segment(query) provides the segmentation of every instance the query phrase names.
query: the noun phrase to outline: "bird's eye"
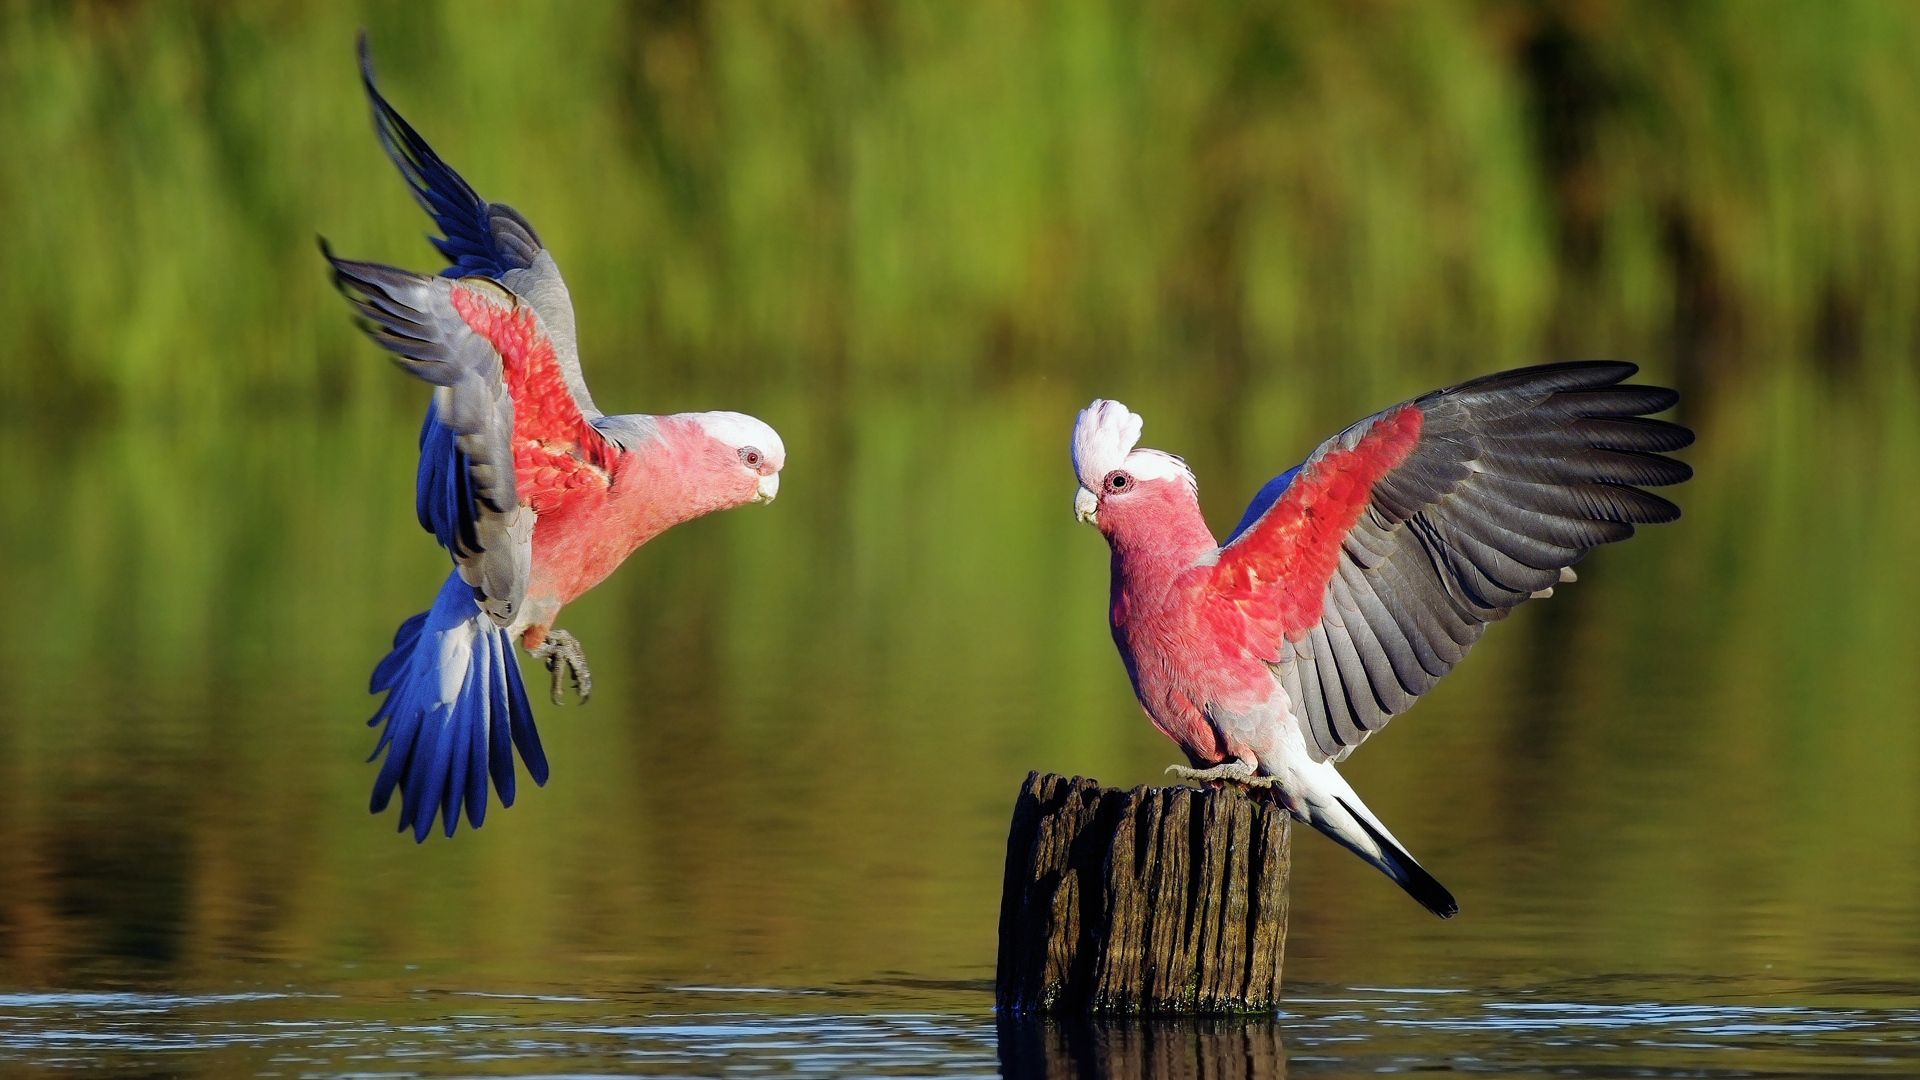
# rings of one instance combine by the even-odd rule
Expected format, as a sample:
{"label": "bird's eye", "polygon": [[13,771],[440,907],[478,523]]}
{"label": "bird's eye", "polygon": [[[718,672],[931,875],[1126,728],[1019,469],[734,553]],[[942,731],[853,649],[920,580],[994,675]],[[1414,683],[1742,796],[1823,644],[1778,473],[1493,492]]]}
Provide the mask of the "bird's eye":
{"label": "bird's eye", "polygon": [[1116,470],[1108,475],[1105,481],[1105,486],[1108,491],[1118,493],[1126,490],[1132,485],[1132,478],[1124,472]]}
{"label": "bird's eye", "polygon": [[760,451],[751,447],[740,448],[739,456],[747,467],[757,469],[763,461],[763,457]]}

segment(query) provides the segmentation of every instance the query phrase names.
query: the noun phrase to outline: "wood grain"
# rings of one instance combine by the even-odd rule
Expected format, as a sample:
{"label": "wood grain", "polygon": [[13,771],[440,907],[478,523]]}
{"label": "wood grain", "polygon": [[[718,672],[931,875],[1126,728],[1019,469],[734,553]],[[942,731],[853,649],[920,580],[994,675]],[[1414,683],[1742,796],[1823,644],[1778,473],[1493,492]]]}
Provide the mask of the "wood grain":
{"label": "wood grain", "polygon": [[1096,780],[1030,773],[1017,799],[1009,836],[1000,923],[996,1001],[1005,1014],[1088,1013],[1105,1015],[1257,1013],[1273,1011],[1279,1003],[1287,908],[1290,818],[1282,808],[1236,788],[1102,788]]}

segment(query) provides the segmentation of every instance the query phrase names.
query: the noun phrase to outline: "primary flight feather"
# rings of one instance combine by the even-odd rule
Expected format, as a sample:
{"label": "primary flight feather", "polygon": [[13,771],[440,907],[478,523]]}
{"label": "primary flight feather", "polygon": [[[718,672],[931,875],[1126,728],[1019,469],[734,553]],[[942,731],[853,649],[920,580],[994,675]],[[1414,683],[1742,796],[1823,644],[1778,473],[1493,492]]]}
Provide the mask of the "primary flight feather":
{"label": "primary flight feather", "polygon": [[1174,768],[1186,778],[1269,787],[1292,813],[1387,874],[1424,906],[1445,918],[1458,912],[1455,900],[1364,805],[1334,766],[1453,669],[1490,623],[1573,578],[1571,567],[1593,549],[1631,536],[1637,525],[1673,521],[1679,509],[1643,488],[1680,483],[1692,470],[1667,454],[1692,443],[1689,429],[1650,417],[1678,402],[1672,389],[1626,384],[1637,368],[1621,362],[1552,364],[1495,374],[1421,396],[1353,424],[1261,489],[1223,546],[1201,519],[1194,476],[1177,456],[1137,446],[1144,422],[1119,402],[1098,400],[1079,414],[1072,441],[1077,516],[1102,531],[1112,552],[1110,626],[1137,695],[1153,724],[1183,749],[1192,768]]}
{"label": "primary flight feather", "polygon": [[599,583],[639,546],[676,524],[731,507],[774,500],[786,454],[778,433],[759,419],[733,412],[605,416],[589,395],[580,368],[571,300],[553,259],[529,223],[508,205],[483,201],[377,91],[364,37],[360,43],[361,74],[380,142],[442,234],[432,242],[451,264],[436,276],[337,258],[322,244],[337,285],[351,301],[365,330],[409,373],[435,386],[419,440],[416,511],[421,524],[447,550],[455,564],[431,608],[403,622],[370,687],[386,696],[369,725],[384,725],[373,756],[385,754],[370,804],[381,813],[397,790],[402,798],[399,827],[424,841],[438,817],[451,837],[463,812],[473,827],[483,823],[492,786],[503,806],[514,803],[516,751],[536,784],[545,784],[549,769],[514,653],[516,641],[548,664],[556,704],[569,677],[586,700],[591,676],[576,638],[553,625],[563,607]]}

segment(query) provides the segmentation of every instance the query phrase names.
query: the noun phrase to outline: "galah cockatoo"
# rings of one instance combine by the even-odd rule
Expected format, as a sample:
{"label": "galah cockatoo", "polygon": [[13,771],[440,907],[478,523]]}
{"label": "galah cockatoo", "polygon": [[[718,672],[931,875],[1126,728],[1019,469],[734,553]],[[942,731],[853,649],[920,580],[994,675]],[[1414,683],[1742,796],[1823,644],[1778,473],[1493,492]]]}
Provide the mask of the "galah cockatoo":
{"label": "galah cockatoo", "polygon": [[548,665],[556,704],[569,677],[585,701],[592,678],[577,640],[552,625],[563,606],[601,582],[633,551],[670,527],[715,511],[774,500],[786,454],[778,433],[758,419],[732,412],[608,416],[596,407],[581,376],[570,297],[553,260],[525,219],[505,204],[485,202],[378,93],[362,37],[362,75],[380,141],[444,236],[432,241],[452,265],[436,277],[328,256],[336,282],[361,315],[363,327],[409,373],[435,386],[419,441],[417,518],[450,553],[454,566],[430,609],[404,621],[372,678],[372,692],[387,694],[369,725],[385,723],[373,756],[386,755],[374,786],[370,809],[382,813],[396,788],[402,793],[399,827],[424,841],[438,815],[452,837],[462,808],[473,827],[483,824],[491,781],[503,806],[514,803],[516,748],[536,784],[546,783],[548,766],[513,650],[516,640]]}
{"label": "galah cockatoo", "polygon": [[1692,475],[1689,466],[1664,454],[1691,444],[1690,430],[1648,417],[1677,403],[1674,390],[1623,384],[1637,369],[1628,363],[1553,364],[1501,373],[1430,393],[1357,422],[1262,488],[1222,546],[1202,520],[1194,476],[1178,456],[1137,446],[1143,421],[1119,402],[1099,399],[1079,414],[1072,441],[1078,519],[1096,525],[1111,546],[1111,630],[1138,698],[1155,726],[1180,746],[1192,765],[1168,770],[1191,780],[1269,788],[1290,812],[1381,870],[1433,913],[1448,918],[1459,910],[1454,899],[1364,805],[1334,766],[1458,664],[1489,624],[1574,577],[1571,567],[1595,547],[1632,536],[1635,525],[1673,521],[1680,511],[1643,487],[1676,484]]}

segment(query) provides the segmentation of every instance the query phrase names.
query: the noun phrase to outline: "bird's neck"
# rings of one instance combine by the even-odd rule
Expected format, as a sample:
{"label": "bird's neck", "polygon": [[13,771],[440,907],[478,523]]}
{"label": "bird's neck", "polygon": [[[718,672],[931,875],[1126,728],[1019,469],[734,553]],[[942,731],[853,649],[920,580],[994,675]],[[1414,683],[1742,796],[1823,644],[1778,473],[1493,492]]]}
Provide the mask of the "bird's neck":
{"label": "bird's neck", "polygon": [[616,445],[608,463],[610,483],[602,500],[576,500],[563,511],[542,516],[534,535],[533,577],[528,596],[543,605],[535,629],[542,629],[560,608],[602,581],[634,551],[676,525],[724,507],[715,494],[711,467],[704,467],[694,440],[677,436],[671,417],[621,417]]}
{"label": "bird's neck", "polygon": [[637,547],[677,525],[733,505],[730,495],[715,484],[704,435],[694,426],[675,416],[658,417],[651,437],[627,447],[615,463],[610,508],[625,536]]}
{"label": "bird's neck", "polygon": [[1184,490],[1152,502],[1131,506],[1108,522],[1106,532],[1112,553],[1113,583],[1115,590],[1155,591],[1166,586],[1187,569],[1217,553],[1219,545],[1206,524],[1195,499]]}

